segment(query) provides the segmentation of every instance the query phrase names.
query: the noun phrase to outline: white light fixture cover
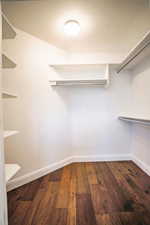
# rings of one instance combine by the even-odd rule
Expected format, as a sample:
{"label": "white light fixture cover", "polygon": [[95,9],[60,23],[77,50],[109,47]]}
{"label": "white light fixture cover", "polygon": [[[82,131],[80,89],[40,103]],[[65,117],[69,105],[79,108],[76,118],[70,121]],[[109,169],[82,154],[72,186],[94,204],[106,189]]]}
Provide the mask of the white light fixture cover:
{"label": "white light fixture cover", "polygon": [[65,22],[64,26],[64,30],[65,34],[67,34],[69,36],[77,36],[79,34],[80,30],[80,25],[78,21],[74,20],[67,20],[69,21]]}

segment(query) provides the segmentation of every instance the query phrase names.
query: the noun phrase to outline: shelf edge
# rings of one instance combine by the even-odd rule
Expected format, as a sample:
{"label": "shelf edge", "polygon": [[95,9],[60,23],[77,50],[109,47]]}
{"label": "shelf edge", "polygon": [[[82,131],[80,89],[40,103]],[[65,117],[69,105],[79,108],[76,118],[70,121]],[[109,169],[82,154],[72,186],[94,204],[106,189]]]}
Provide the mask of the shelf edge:
{"label": "shelf edge", "polygon": [[4,14],[3,12],[2,15],[2,27],[3,31],[2,38],[3,40],[8,39],[14,39],[15,38],[17,34],[13,25],[12,25]]}
{"label": "shelf edge", "polygon": [[6,162],[5,167],[5,173],[6,183],[21,169],[20,165],[16,164],[8,164],[10,163],[7,164]]}
{"label": "shelf edge", "polygon": [[150,44],[150,31],[148,31],[144,36],[132,50],[131,48],[131,50],[119,66],[118,65],[117,73],[119,73],[128,65],[139,55],[143,52],[145,48],[147,48]]}
{"label": "shelf edge", "polygon": [[150,119],[146,119],[133,117],[123,116],[119,116],[118,119],[129,122],[136,123],[150,124]]}
{"label": "shelf edge", "polygon": [[19,131],[15,130],[5,130],[3,134],[3,138],[5,138],[15,135],[19,133]]}

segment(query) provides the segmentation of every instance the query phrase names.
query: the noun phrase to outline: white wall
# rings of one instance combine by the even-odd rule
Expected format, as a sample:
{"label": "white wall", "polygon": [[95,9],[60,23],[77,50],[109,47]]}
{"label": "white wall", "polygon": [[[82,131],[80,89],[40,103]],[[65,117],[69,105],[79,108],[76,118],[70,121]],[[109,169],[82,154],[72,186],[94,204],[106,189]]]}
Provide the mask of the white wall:
{"label": "white wall", "polygon": [[[143,118],[150,118],[150,86],[149,88],[150,80],[150,64],[149,57],[148,57],[140,64],[139,64],[133,72],[132,77],[133,104],[133,108],[132,110],[134,114]],[[146,166],[150,173],[150,127],[138,124],[133,126],[132,131],[132,147],[131,147],[134,157],[136,157],[140,162],[144,164],[144,168]]]}
{"label": "white wall", "polygon": [[[7,139],[5,150],[7,162],[16,162],[21,165],[22,169],[16,176],[17,177],[30,173],[64,159],[72,155],[85,157],[89,155],[92,156],[97,156],[101,158],[106,157],[126,156],[130,151],[130,125],[119,121],[116,117],[129,105],[130,99],[130,80],[131,76],[127,73],[120,76],[116,74],[112,70],[111,77],[111,83],[109,88],[105,89],[97,87],[63,87],[51,88],[47,81],[55,75],[48,65],[51,63],[61,63],[65,61],[75,63],[78,57],[75,55],[70,56],[63,51],[52,46],[24,32],[17,30],[18,36],[12,41],[5,41],[3,49],[5,53],[17,63],[17,67],[13,70],[5,70],[3,75],[4,79],[3,81],[4,87],[18,93],[19,97],[15,100],[7,100],[4,105],[5,111],[4,119],[6,129],[12,129],[19,130],[20,134]],[[92,63],[103,62],[108,62],[112,56],[108,55],[103,58],[103,54],[94,55]],[[84,55],[84,63],[89,63],[90,55]],[[83,60],[83,54],[79,58]]]}
{"label": "white wall", "polygon": [[104,51],[103,53],[102,51],[100,52],[82,53],[71,53],[71,51],[68,55],[68,59],[70,63],[90,63],[88,64],[95,63],[99,63],[104,64],[102,63],[113,64],[117,64],[121,63],[124,57],[124,53],[121,53],[116,51],[115,53],[110,50],[109,52]]}
{"label": "white wall", "polygon": [[7,139],[5,146],[6,162],[16,162],[21,165],[21,170],[17,176],[20,176],[51,164],[65,158],[71,154],[70,147],[70,137],[68,113],[68,106],[69,96],[67,91],[65,88],[61,88],[57,91],[52,89],[49,84],[49,80],[53,73],[49,66],[50,63],[63,63],[65,56],[65,52],[50,45],[32,36],[18,30],[16,38],[13,40],[8,40],[4,42],[3,51],[12,59],[17,63],[17,67],[14,69],[7,69],[3,70],[3,87],[9,90],[17,93],[19,97],[16,99],[5,100],[4,107],[5,111],[4,120],[5,129],[12,129],[19,130],[20,134]]}
{"label": "white wall", "polygon": [[[2,113],[2,101],[1,94],[0,95],[0,129],[0,225],[6,225],[8,224],[7,217],[7,209],[6,192],[5,178],[4,173],[5,175],[4,166],[4,157],[3,134],[3,130]],[[0,93],[1,93],[2,81],[2,71],[1,67],[2,63],[1,55],[2,49],[1,45],[2,41],[2,25],[1,8],[1,2],[0,4]]]}
{"label": "white wall", "polygon": [[112,69],[111,74],[111,80],[110,87],[106,89],[97,87],[77,88],[72,88],[70,92],[72,101],[71,100],[72,106],[72,126],[72,141],[73,151],[75,155],[92,155],[103,156],[107,155],[109,157],[116,155],[126,154],[130,153],[130,147],[129,149],[131,138],[130,129],[130,125],[119,121],[117,117],[124,111],[126,110],[129,104],[131,94],[130,83],[130,76],[126,73],[121,76],[117,75]]}

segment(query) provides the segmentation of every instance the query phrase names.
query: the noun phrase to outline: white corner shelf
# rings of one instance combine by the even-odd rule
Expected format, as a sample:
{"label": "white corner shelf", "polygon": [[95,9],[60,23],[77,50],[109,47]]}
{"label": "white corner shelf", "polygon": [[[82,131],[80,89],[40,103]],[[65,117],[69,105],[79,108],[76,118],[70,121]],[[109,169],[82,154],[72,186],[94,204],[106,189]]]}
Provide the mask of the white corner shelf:
{"label": "white corner shelf", "polygon": [[2,98],[6,98],[4,99],[11,98],[16,98],[19,97],[15,94],[11,92],[4,90],[2,90]]}
{"label": "white corner shelf", "polygon": [[2,15],[2,39],[14,39],[16,37],[16,33],[15,29],[12,24],[11,24],[7,18],[3,13]]}
{"label": "white corner shelf", "polygon": [[150,118],[144,118],[133,116],[119,116],[118,118],[121,120],[128,122],[137,123],[147,124],[150,125]]}
{"label": "white corner shelf", "polygon": [[3,134],[3,137],[6,138],[10,136],[11,136],[15,135],[19,133],[19,131],[15,130],[5,130]]}
{"label": "white corner shelf", "polygon": [[124,69],[131,69],[140,63],[144,58],[149,56],[150,58],[150,30],[143,38],[129,53],[118,67],[117,69],[117,73],[119,73]]}
{"label": "white corner shelf", "polygon": [[2,68],[5,69],[11,69],[16,67],[16,63],[15,63],[4,54],[2,54]]}
{"label": "white corner shelf", "polygon": [[[107,64],[54,64],[56,65],[51,65],[51,66],[55,71],[61,75],[66,73],[67,75],[64,79],[64,76],[59,76],[63,78],[60,78],[54,79],[49,81],[51,86],[64,86],[83,85],[95,85],[100,86],[107,87],[109,83],[109,65]],[[87,76],[86,73],[88,73],[90,72],[91,74],[96,72],[96,76],[94,78],[94,75],[89,77],[89,73]],[[100,69],[103,65],[103,72],[100,71]],[[73,77],[70,75],[72,75],[73,72],[76,75]],[[77,76],[76,76],[77,73],[79,75]]]}
{"label": "white corner shelf", "polygon": [[17,164],[5,164],[5,172],[6,184],[18,171],[22,168]]}

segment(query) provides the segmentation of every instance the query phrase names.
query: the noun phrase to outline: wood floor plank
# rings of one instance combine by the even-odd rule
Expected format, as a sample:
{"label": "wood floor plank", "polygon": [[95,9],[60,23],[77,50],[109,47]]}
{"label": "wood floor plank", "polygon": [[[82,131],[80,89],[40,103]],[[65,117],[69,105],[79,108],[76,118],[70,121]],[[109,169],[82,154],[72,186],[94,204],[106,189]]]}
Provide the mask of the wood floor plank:
{"label": "wood floor plank", "polygon": [[108,191],[104,183],[104,179],[102,177],[100,173],[99,176],[99,183],[98,181],[96,172],[96,168],[93,165],[93,163],[86,163],[87,176],[88,178],[90,189],[91,197],[93,204],[94,210],[96,214],[100,213],[100,214],[109,212],[113,211],[110,203],[110,199],[108,195]]}
{"label": "wood floor plank", "polygon": [[77,225],[97,225],[96,221],[96,217],[94,211],[92,202],[90,194],[85,194],[81,193],[83,194],[77,194]]}
{"label": "wood floor plank", "polygon": [[70,182],[71,170],[70,172],[71,166],[72,165],[69,165],[65,167],[64,166],[61,179],[60,184],[59,191],[57,199],[56,208],[66,208],[68,207],[69,197]]}
{"label": "wood floor plank", "polygon": [[29,210],[31,203],[31,201],[19,201],[19,204],[18,204],[14,214],[10,217],[9,218],[8,223],[9,221],[9,225],[18,225],[22,224],[22,222],[25,218],[27,211],[28,210]]}
{"label": "wood floor plank", "polygon": [[[130,164],[126,164],[126,162],[124,162],[124,168],[121,164],[120,167],[122,168],[122,172],[124,170],[128,171],[128,174],[127,171],[124,175],[124,179],[125,178],[127,182],[137,195],[138,198],[140,196],[141,199],[145,200],[145,203],[149,201],[150,201],[150,196],[149,191],[147,192],[146,190],[149,190],[150,180],[149,181],[149,176],[142,172],[141,171],[138,167],[134,167],[134,172],[133,169],[131,166],[131,165],[133,166],[134,165],[131,161]],[[147,187],[147,189],[144,188]]]}
{"label": "wood floor plank", "polygon": [[51,215],[47,224],[44,225],[66,225],[67,223],[67,210],[68,209],[58,208],[53,211],[53,215]]}
{"label": "wood floor plank", "polygon": [[63,170],[64,169],[59,169],[55,171],[51,173],[50,173],[49,177],[50,177],[49,181],[55,182],[58,181],[58,183],[61,179],[62,174]]}
{"label": "wood floor plank", "polygon": [[71,167],[71,173],[70,184],[69,197],[68,210],[67,221],[67,225],[76,225],[76,175],[75,164],[72,164]]}
{"label": "wood floor plank", "polygon": [[[123,171],[123,168],[119,168],[123,166],[119,164],[115,165],[114,163],[109,163],[109,167],[110,167],[114,175],[115,176],[120,187],[123,191],[125,196],[126,196],[127,201],[129,202],[129,207],[127,204],[127,207],[133,208],[134,211],[140,211],[140,212],[148,210],[145,207],[144,199],[140,197],[138,193],[137,194],[137,190],[140,191],[137,188],[137,186],[133,187],[132,186],[130,183],[130,180],[129,182],[127,181],[131,178],[128,179],[128,174],[130,174],[126,172],[120,173],[120,171]],[[140,192],[140,195],[142,195],[142,192]],[[132,184],[132,181],[131,182]]]}
{"label": "wood floor plank", "polygon": [[19,203],[20,195],[21,192],[22,194],[23,190],[22,188],[18,188],[20,189],[16,189],[8,193],[8,214],[9,218],[12,216],[16,209]]}
{"label": "wood floor plank", "polygon": [[107,192],[106,188],[102,188],[102,186],[98,184],[96,184],[91,186],[91,196],[92,200],[95,213],[96,214],[104,214],[109,213],[115,211],[116,211],[116,205],[114,204],[113,203],[112,199],[110,199],[108,191]]}
{"label": "wood floor plank", "polygon": [[95,167],[94,168],[93,163],[89,162],[90,163],[85,163],[86,172],[87,172],[88,181],[90,185],[94,184],[98,184],[98,182],[96,174]]}
{"label": "wood floor plank", "polygon": [[[105,214],[111,212],[115,212],[117,210],[116,205],[113,201],[113,198],[109,196],[110,189],[108,187],[105,182],[104,176],[100,169],[98,168],[98,164],[95,164],[95,168],[98,182],[98,184],[92,185],[90,185],[91,195],[95,212],[97,214]],[[101,164],[104,165],[104,163]]]}
{"label": "wood floor plank", "polygon": [[124,225],[122,224],[121,223],[121,222],[118,216],[118,213],[117,215],[114,219],[113,217],[113,221],[112,218],[111,214],[99,214],[101,215],[96,215],[97,223],[97,225]]}
{"label": "wood floor plank", "polygon": [[137,200],[135,198],[135,194],[131,188],[126,181],[124,176],[121,172],[120,174],[120,165],[118,162],[117,164],[113,163],[109,162],[111,163],[107,163],[107,164],[114,176],[115,177],[120,189],[121,189],[124,194],[126,201],[124,205],[124,211],[133,211],[137,209],[139,209],[139,204]]}
{"label": "wood floor plank", "polygon": [[[111,172],[111,171],[107,165],[106,163],[101,164],[103,163],[97,165],[100,172],[98,173],[101,173],[101,179],[103,179],[103,182],[107,191],[107,195],[109,196],[109,202],[112,208],[113,213],[114,211],[119,212],[124,211],[124,206],[126,203],[127,199],[126,199],[124,194],[122,190],[119,186],[115,178]],[[99,175],[100,177],[100,174]]]}
{"label": "wood floor plank", "polygon": [[141,190],[142,191],[146,193],[147,194],[147,198],[149,198],[150,200],[150,183],[149,176],[145,174],[144,173],[140,168],[134,166],[136,165],[133,163],[129,163],[131,164],[125,164],[129,171],[130,171],[129,175],[133,177],[131,178],[135,180],[134,181]]}
{"label": "wood floor plank", "polygon": [[150,202],[145,193],[142,192],[134,182],[130,176],[126,175],[126,176],[125,178],[129,185],[131,187],[135,194],[135,198],[138,199],[141,204],[145,210],[146,211],[147,209],[150,213]]}
{"label": "wood floor plank", "polygon": [[87,175],[86,168],[86,164],[84,163],[77,163],[76,165],[76,169],[77,185],[77,193],[81,194],[84,193],[90,193],[90,189]]}
{"label": "wood floor plank", "polygon": [[41,183],[42,179],[38,179],[34,180],[34,181],[30,183],[30,185],[27,184],[25,188],[25,190],[21,196],[20,195],[20,200],[25,201],[29,201],[27,200],[31,201],[33,200],[39,187]]}
{"label": "wood floor plank", "polygon": [[27,194],[27,189],[28,189],[30,185],[31,188],[31,185],[30,184],[24,185],[18,188],[13,190],[14,191],[8,192],[8,214],[9,218],[11,218],[13,214],[14,214],[17,207],[21,200],[23,200],[21,201],[25,200],[24,198],[26,192]]}
{"label": "wood floor plank", "polygon": [[149,218],[144,216],[144,214],[135,212],[123,212],[119,213],[113,213],[109,214],[97,215],[97,225],[149,225]]}
{"label": "wood floor plank", "polygon": [[37,190],[36,194],[32,202],[31,203],[30,207],[27,211],[26,216],[24,220],[21,221],[23,222],[18,225],[32,225],[33,220],[36,213],[40,205],[40,203],[42,200],[45,194],[45,192],[48,188],[49,176],[44,176],[42,179],[42,180],[38,189]]}
{"label": "wood floor plank", "polygon": [[48,225],[48,223],[50,215],[53,215],[56,202],[57,193],[59,185],[58,182],[49,182],[47,186],[49,186],[48,187],[44,194],[42,198],[42,201],[40,201],[37,209],[35,213],[32,221],[32,225],[37,225],[35,224],[42,225]]}

